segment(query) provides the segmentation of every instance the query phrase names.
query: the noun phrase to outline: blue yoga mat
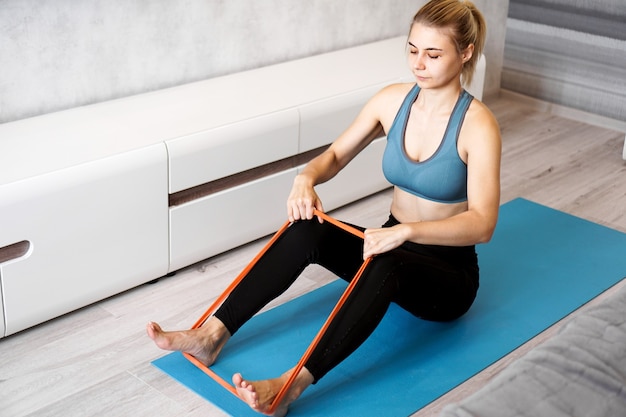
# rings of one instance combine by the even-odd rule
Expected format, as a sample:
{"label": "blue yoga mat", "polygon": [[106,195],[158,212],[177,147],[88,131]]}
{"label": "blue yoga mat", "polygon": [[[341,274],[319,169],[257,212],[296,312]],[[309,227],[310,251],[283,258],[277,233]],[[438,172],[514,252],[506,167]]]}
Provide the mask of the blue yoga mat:
{"label": "blue yoga mat", "polygon": [[[373,335],[352,355],[318,383],[308,389],[290,408],[289,416],[408,416],[481,371],[622,279],[626,274],[626,234],[593,223],[522,199],[516,199],[502,206],[497,230],[491,242],[477,247],[481,268],[481,285],[476,302],[464,317],[451,323],[434,323],[418,320],[394,304]],[[237,371],[252,380],[274,377],[295,365],[347,285],[338,280],[323,287],[255,317],[233,337],[212,369],[227,380]],[[171,353],[153,362],[155,366],[233,416],[259,416],[241,401],[216,383],[178,353]]]}

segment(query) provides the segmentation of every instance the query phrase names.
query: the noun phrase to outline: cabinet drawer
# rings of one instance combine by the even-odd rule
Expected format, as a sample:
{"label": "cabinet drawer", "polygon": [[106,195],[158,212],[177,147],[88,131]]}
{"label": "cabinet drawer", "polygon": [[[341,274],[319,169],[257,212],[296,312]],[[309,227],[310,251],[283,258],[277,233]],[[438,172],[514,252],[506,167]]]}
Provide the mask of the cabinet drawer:
{"label": "cabinet drawer", "polygon": [[386,143],[386,138],[379,138],[374,141],[358,155],[335,177],[331,180],[316,187],[317,192],[321,199],[325,210],[329,211],[367,196],[392,186],[386,179],[382,171],[382,157]]}
{"label": "cabinet drawer", "polygon": [[0,263],[0,278],[5,312],[6,334],[13,333],[136,286],[167,273],[168,242],[167,211],[167,158],[164,145],[160,144],[0,187],[0,248],[23,241],[29,242],[29,250],[22,256]]}
{"label": "cabinet drawer", "polygon": [[318,101],[299,107],[301,122],[299,152],[305,152],[331,143],[344,131],[349,127],[368,100],[387,84],[378,84],[373,86],[357,90],[353,92],[336,96],[323,100]]}
{"label": "cabinet drawer", "polygon": [[267,177],[178,206],[170,207],[170,218],[171,258],[170,271],[174,271],[222,252],[275,232],[287,219],[286,208],[286,200],[297,169],[293,168]]}
{"label": "cabinet drawer", "polygon": [[174,193],[291,156],[298,152],[298,130],[299,116],[296,109],[289,109],[213,129],[166,141],[169,157],[170,172],[169,177],[169,192]]}

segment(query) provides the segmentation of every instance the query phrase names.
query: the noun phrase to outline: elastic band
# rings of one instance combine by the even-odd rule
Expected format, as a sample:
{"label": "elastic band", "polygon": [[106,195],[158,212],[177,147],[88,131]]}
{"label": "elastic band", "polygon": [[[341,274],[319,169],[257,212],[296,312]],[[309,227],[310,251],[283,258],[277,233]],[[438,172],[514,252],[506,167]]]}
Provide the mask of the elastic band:
{"label": "elastic band", "polygon": [[[363,263],[340,298],[323,325],[297,364],[293,371],[272,402],[268,411],[271,415],[275,411],[318,344],[332,321],[356,285],[371,258],[367,258]],[[192,329],[196,329],[202,326],[206,321],[219,307],[245,277],[252,268],[289,226],[291,222],[287,221],[274,235],[270,240],[237,277],[194,324]],[[237,389],[189,353],[182,352],[187,359],[226,389],[241,399],[237,393]],[[360,230],[341,222],[318,210],[314,210],[314,215],[364,240],[364,232]]]}

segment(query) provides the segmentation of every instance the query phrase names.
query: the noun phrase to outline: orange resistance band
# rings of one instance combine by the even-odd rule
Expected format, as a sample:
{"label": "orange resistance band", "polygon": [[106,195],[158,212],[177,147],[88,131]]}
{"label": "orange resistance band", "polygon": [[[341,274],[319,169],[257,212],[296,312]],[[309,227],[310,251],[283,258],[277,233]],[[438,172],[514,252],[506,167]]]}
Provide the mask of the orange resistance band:
{"label": "orange resistance band", "polygon": [[[363,263],[331,312],[329,316],[297,364],[289,378],[281,388],[270,406],[268,411],[270,414],[274,412],[288,391],[297,376],[325,333],[330,324],[337,314],[356,285],[364,270],[371,260],[371,258],[367,258]],[[237,277],[215,301],[193,326],[192,329],[200,328],[205,322],[217,309],[237,286],[268,249],[272,246],[279,237],[289,226],[291,222],[286,222],[274,235],[264,247]],[[239,398],[235,387],[226,381],[192,355],[188,353],[182,353],[187,359],[226,389]],[[363,239],[365,234],[358,229],[345,224],[335,219],[320,211],[315,210],[314,215],[338,227]]]}

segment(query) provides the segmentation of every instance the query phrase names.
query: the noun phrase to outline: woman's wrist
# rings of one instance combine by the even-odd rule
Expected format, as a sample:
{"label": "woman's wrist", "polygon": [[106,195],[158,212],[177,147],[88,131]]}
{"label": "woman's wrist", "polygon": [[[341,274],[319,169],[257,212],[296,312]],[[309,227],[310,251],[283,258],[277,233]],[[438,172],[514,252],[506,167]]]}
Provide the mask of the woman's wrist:
{"label": "woman's wrist", "polygon": [[418,234],[417,231],[418,227],[418,223],[402,223],[396,226],[400,226],[400,231],[403,242],[416,242]]}
{"label": "woman's wrist", "polygon": [[295,176],[294,181],[294,185],[303,186],[313,187],[314,186],[314,182],[311,178],[311,177],[303,173],[300,173]]}

